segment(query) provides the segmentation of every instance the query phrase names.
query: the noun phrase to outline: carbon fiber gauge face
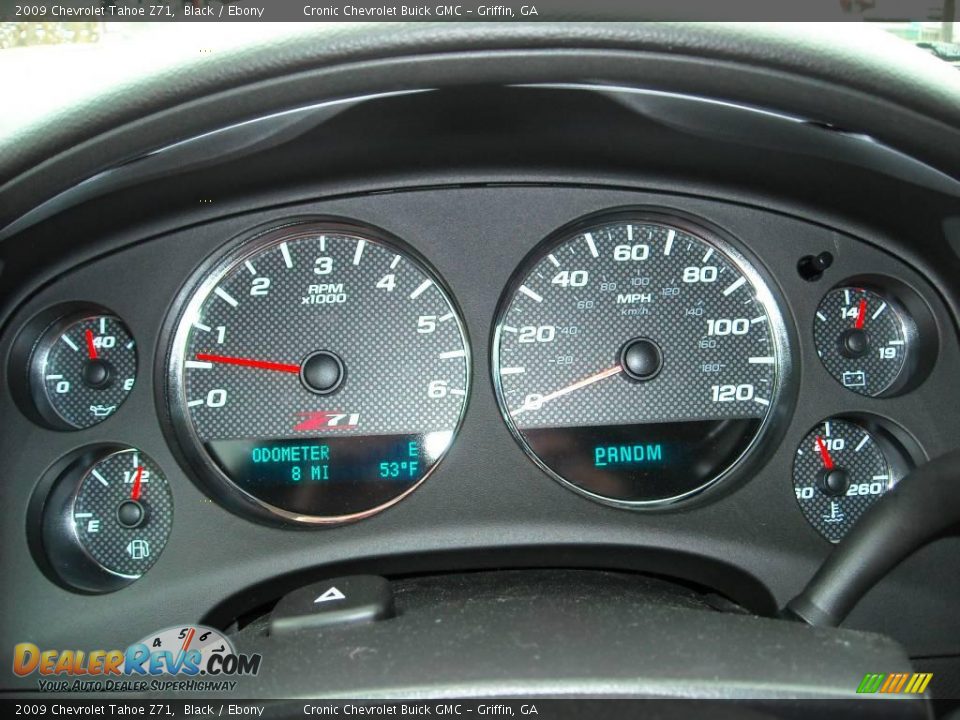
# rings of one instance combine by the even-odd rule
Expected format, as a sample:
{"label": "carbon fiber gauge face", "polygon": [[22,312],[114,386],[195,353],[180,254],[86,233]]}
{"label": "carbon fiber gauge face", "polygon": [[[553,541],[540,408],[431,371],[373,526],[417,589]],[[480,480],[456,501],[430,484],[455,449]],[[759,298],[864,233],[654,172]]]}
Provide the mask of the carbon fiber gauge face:
{"label": "carbon fiber gauge face", "polygon": [[891,301],[868,289],[853,287],[841,287],[830,291],[821,302],[818,308],[814,325],[814,336],[818,354],[829,373],[846,388],[861,395],[876,396],[885,394],[895,385],[902,374],[909,351],[912,334],[905,316]]}
{"label": "carbon fiber gauge face", "polygon": [[152,567],[163,551],[171,532],[174,512],[172,492],[164,473],[154,460],[136,448],[112,446],[97,446],[77,451],[81,454],[60,474],[43,506],[43,546],[54,572],[61,581],[73,588],[88,592],[107,592],[117,590],[138,579]]}
{"label": "carbon fiber gauge face", "polygon": [[152,566],[164,548],[171,530],[173,515],[172,494],[166,479],[159,467],[149,456],[135,449],[128,449],[108,455],[89,468],[80,481],[73,507],[73,518],[78,541],[94,560],[108,571],[127,578],[138,578]]}
{"label": "carbon fiber gauge face", "polygon": [[553,477],[594,498],[615,504],[638,506],[674,501],[697,492],[727,474],[762,437],[779,396],[786,363],[785,329],[770,292],[747,262],[725,242],[683,222],[629,213],[563,230],[525,265],[509,292],[499,317],[494,348],[494,371],[502,413],[523,447]]}
{"label": "carbon fiber gauge face", "polygon": [[461,320],[444,288],[422,262],[377,233],[347,224],[297,224],[262,234],[227,255],[202,277],[176,329],[170,363],[171,409],[177,434],[191,461],[218,494],[249,509],[293,522],[320,523],[357,519],[388,506],[414,489],[433,469],[455,439],[469,389],[469,353]]}
{"label": "carbon fiber gauge face", "polygon": [[830,542],[839,542],[868,507],[894,486],[899,478],[887,456],[887,449],[881,439],[857,423],[849,420],[830,418],[810,431],[800,444],[795,457],[793,473],[796,498],[807,520]]}
{"label": "carbon fiber gauge face", "polygon": [[120,319],[111,315],[83,315],[62,318],[49,327],[37,343],[30,362],[31,389],[37,409],[48,424],[59,429],[83,429],[105,421],[123,404],[134,386],[137,370],[137,350],[132,335]]}

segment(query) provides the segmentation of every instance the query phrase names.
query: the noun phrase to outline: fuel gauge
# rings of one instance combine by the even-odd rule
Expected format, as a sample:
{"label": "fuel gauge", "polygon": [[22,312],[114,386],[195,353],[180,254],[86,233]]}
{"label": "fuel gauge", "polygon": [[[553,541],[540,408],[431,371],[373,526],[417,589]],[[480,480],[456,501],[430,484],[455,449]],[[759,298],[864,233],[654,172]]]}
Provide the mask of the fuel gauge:
{"label": "fuel gauge", "polygon": [[140,578],[155,562],[164,548],[170,533],[173,519],[173,503],[171,490],[163,473],[154,460],[136,448],[117,446],[99,446],[82,453],[55,481],[43,510],[42,529],[44,550],[54,572],[61,581],[74,588],[89,592],[105,592],[115,590]]}

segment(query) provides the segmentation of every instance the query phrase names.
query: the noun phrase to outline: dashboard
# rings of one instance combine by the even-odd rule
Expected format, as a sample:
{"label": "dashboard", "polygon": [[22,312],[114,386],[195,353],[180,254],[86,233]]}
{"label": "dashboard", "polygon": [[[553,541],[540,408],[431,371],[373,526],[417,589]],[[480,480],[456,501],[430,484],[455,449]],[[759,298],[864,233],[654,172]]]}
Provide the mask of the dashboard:
{"label": "dashboard", "polygon": [[[949,175],[873,139],[785,111],[637,85],[488,82],[347,96],[260,115],[173,143],[113,167],[39,205],[1,231],[0,452],[6,461],[0,497],[5,584],[30,602],[4,597],[3,643],[27,635],[40,645],[90,646],[122,616],[129,641],[188,619],[231,634],[252,628],[286,592],[319,578],[371,573],[410,582],[442,573],[585,568],[663,578],[757,616],[775,616],[866,511],[914,468],[956,447],[959,288],[955,216],[960,187]],[[916,662],[956,667],[960,621],[944,599],[960,593],[956,538],[943,538],[905,561],[859,603],[845,627],[892,636]]]}

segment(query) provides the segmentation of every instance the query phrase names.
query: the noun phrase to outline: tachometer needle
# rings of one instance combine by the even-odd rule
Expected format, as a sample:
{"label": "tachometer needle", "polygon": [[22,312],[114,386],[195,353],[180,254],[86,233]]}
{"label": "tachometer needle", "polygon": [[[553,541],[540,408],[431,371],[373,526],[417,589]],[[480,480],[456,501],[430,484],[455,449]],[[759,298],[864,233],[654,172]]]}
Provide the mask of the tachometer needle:
{"label": "tachometer needle", "polygon": [[293,373],[299,373],[301,367],[296,364],[290,364],[275,362],[233,357],[201,353],[197,353],[196,360],[201,361],[241,366],[273,371]]}
{"label": "tachometer needle", "polygon": [[142,484],[143,466],[141,465],[137,467],[136,473],[131,492],[131,500],[138,501],[141,495]]}
{"label": "tachometer needle", "polygon": [[[604,370],[542,397],[536,404],[538,408],[548,402],[581,389],[606,378],[616,375],[622,372],[623,368],[620,364]],[[515,416],[522,412],[534,409],[530,406],[526,404],[511,412],[511,416]]]}
{"label": "tachometer needle", "polygon": [[818,449],[823,461],[826,470],[834,470],[834,462],[821,436],[817,436],[816,441]]}
{"label": "tachometer needle", "polygon": [[94,341],[94,332],[90,329],[86,329],[85,334],[86,344],[88,355],[91,360],[96,360],[98,357],[98,353]]}
{"label": "tachometer needle", "polygon": [[862,329],[864,323],[867,306],[867,301],[864,297],[859,303],[858,313],[856,317],[855,326],[856,329]]}
{"label": "tachometer needle", "polygon": [[195,634],[195,628],[191,627],[188,632],[187,636],[185,638],[181,648],[181,653],[188,651],[193,638]]}

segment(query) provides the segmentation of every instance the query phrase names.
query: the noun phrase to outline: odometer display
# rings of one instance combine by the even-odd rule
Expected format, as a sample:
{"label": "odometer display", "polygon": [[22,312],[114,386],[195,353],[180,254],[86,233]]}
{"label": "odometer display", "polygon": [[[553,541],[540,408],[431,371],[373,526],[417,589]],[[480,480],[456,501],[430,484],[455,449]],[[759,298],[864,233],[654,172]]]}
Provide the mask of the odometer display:
{"label": "odometer display", "polygon": [[726,242],[689,224],[646,214],[627,213],[586,222],[560,232],[526,263],[508,292],[499,317],[494,346],[494,372],[502,413],[523,447],[551,475],[579,491],[609,503],[638,506],[674,501],[698,491],[727,474],[761,438],[779,398],[787,356],[786,332],[771,293],[754,269]]}
{"label": "odometer display", "polygon": [[469,354],[461,320],[439,280],[420,261],[377,232],[349,225],[327,223],[293,225],[257,236],[230,253],[203,276],[177,325],[170,362],[171,407],[175,430],[189,458],[222,497],[288,521],[311,523],[336,522],[364,517],[395,502],[416,487],[436,465],[452,442],[465,406],[469,382]]}

